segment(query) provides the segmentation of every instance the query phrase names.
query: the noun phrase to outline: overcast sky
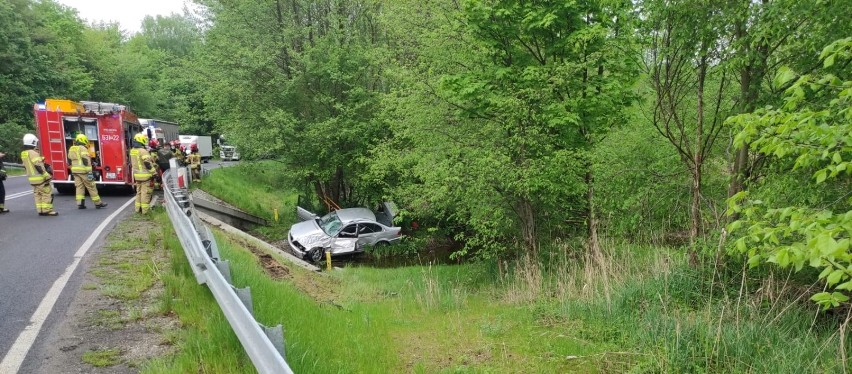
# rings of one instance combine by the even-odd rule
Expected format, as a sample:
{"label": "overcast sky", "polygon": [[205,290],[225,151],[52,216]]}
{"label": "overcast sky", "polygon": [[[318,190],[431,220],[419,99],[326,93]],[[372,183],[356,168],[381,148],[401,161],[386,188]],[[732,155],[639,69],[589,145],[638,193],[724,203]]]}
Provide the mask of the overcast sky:
{"label": "overcast sky", "polygon": [[80,17],[89,23],[105,21],[117,21],[123,30],[134,33],[140,30],[142,19],[147,15],[168,15],[172,13],[181,14],[185,0],[56,0],[60,3],[77,9]]}

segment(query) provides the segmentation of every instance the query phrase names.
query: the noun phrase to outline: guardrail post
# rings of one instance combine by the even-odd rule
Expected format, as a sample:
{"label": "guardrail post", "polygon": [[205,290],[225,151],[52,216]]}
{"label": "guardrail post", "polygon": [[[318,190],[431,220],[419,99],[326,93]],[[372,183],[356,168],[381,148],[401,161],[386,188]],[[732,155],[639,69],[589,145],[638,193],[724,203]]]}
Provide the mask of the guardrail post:
{"label": "guardrail post", "polygon": [[202,225],[206,233],[207,238],[210,238],[210,242],[209,251],[211,258],[217,260],[221,258],[218,248],[218,245],[210,229],[206,225]]}
{"label": "guardrail post", "polygon": [[268,327],[261,324],[260,326],[262,327],[266,335],[285,360],[286,360],[285,344],[285,340],[283,332],[283,328],[280,324],[276,326],[272,327]]}
{"label": "guardrail post", "polygon": [[237,288],[232,286],[232,288],[235,292],[244,305],[251,315],[254,315],[253,310],[253,305],[250,287],[241,288]]}
{"label": "guardrail post", "polygon": [[231,274],[230,270],[229,261],[223,261],[221,260],[216,262],[216,265],[218,269],[223,276],[230,285],[232,282]]}

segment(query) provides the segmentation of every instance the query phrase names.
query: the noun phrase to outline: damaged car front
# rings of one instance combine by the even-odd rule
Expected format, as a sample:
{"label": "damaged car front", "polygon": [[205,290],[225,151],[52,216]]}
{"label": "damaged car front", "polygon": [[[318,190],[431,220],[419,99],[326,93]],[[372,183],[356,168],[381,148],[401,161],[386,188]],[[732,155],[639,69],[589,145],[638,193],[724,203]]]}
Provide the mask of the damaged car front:
{"label": "damaged car front", "polygon": [[386,245],[398,241],[401,235],[399,227],[389,227],[376,221],[376,215],[367,208],[348,208],[332,212],[320,218],[306,211],[304,215],[299,214],[307,219],[292,226],[288,235],[288,241],[293,252],[304,259],[314,262],[321,262],[326,252],[332,255],[362,252],[365,246]]}

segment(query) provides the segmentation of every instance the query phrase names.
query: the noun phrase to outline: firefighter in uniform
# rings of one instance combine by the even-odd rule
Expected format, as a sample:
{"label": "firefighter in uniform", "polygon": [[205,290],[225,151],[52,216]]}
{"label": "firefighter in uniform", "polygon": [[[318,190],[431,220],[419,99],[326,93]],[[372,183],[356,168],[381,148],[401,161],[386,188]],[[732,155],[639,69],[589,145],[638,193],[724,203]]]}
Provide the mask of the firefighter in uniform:
{"label": "firefighter in uniform", "polygon": [[36,210],[40,216],[57,216],[59,213],[53,210],[53,199],[51,182],[52,176],[48,171],[44,163],[44,159],[35,148],[38,143],[38,138],[32,134],[25,134],[23,138],[23,143],[24,149],[21,154],[22,162],[26,170],[29,182],[33,187]]}
{"label": "firefighter in uniform", "polygon": [[5,191],[4,182],[7,178],[7,173],[4,167],[3,159],[5,156],[5,152],[0,152],[0,214],[4,213],[8,213],[10,211],[5,206]]}
{"label": "firefighter in uniform", "polygon": [[201,180],[201,157],[198,152],[198,148],[196,144],[191,144],[191,152],[188,156],[191,170],[192,174],[192,180],[200,182]]}
{"label": "firefighter in uniform", "polygon": [[178,166],[183,167],[186,163],[185,153],[185,149],[184,145],[183,145],[178,142],[175,146],[176,151],[175,155],[178,160]]}
{"label": "firefighter in uniform", "polygon": [[130,154],[131,163],[136,189],[135,211],[141,213],[146,214],[150,207],[150,202],[152,195],[152,189],[150,185],[150,181],[155,172],[154,164],[149,153],[145,148],[148,142],[147,136],[143,133],[137,133],[134,137]]}
{"label": "firefighter in uniform", "polygon": [[68,158],[76,190],[76,199],[78,203],[78,209],[86,209],[85,202],[85,194],[87,190],[97,210],[106,207],[107,203],[102,203],[95,185],[93,181],[93,174],[91,156],[89,153],[89,142],[87,138],[84,134],[78,134],[75,139],[74,145],[69,148],[68,153]]}
{"label": "firefighter in uniform", "polygon": [[153,189],[155,190],[160,188],[161,179],[160,177],[162,172],[158,170],[156,160],[157,162],[157,154],[160,148],[159,143],[157,139],[151,139],[148,144],[148,149],[151,159],[155,166],[154,170],[155,170],[152,182],[151,183]]}
{"label": "firefighter in uniform", "polygon": [[156,156],[156,161],[158,166],[160,170],[161,175],[170,169],[170,159],[174,157],[172,150],[172,142],[166,142],[163,147],[158,150]]}

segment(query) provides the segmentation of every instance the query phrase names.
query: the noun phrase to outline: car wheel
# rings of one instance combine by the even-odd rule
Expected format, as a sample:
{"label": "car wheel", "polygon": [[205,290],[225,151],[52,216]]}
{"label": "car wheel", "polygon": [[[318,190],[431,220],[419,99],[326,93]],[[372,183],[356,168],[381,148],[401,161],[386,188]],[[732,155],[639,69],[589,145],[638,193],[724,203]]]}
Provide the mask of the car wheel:
{"label": "car wheel", "polygon": [[311,262],[316,263],[320,263],[323,259],[325,256],[325,251],[321,248],[313,248],[315,249],[311,249],[308,253],[308,257]]}
{"label": "car wheel", "polygon": [[375,243],[374,247],[380,248],[385,247],[389,245],[389,243],[385,241],[382,241]]}

